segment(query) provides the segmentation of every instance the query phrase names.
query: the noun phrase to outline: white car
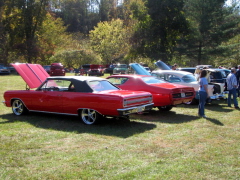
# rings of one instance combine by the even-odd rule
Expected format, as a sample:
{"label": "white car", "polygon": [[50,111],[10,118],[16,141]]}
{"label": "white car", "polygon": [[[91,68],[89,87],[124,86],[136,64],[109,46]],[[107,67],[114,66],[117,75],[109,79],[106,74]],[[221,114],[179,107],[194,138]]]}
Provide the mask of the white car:
{"label": "white car", "polygon": [[[183,85],[192,87],[195,89],[196,93],[195,99],[192,99],[194,100],[190,103],[194,104],[198,101],[199,97],[198,91],[199,87],[199,84],[195,77],[192,73],[184,71],[165,70],[154,70],[156,71],[152,71],[151,75],[159,78],[169,82],[171,83],[175,83]],[[208,87],[208,91],[211,100],[217,99],[217,100],[221,99],[225,99],[227,98],[225,93],[214,93],[217,85],[209,84]],[[224,88],[224,84],[220,83],[218,83],[218,85],[221,90],[221,92]]]}

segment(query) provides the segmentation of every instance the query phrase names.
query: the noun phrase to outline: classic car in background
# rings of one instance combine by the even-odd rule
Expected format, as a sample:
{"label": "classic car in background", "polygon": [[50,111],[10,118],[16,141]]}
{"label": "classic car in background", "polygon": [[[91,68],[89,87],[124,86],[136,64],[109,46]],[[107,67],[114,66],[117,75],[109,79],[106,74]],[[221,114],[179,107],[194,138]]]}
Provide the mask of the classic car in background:
{"label": "classic car in background", "polygon": [[10,73],[10,69],[7,67],[0,65],[0,75],[9,75]]}
{"label": "classic car in background", "polygon": [[50,67],[50,76],[65,76],[65,71],[64,66],[60,63],[52,63]]}
{"label": "classic car in background", "polygon": [[113,70],[116,66],[116,64],[109,64],[111,65],[107,65],[104,71],[105,73],[109,73],[110,75],[113,74]]}
{"label": "classic car in background", "polygon": [[[25,90],[18,90],[6,91],[4,94],[4,104],[8,107],[12,107],[12,110],[15,115],[23,115],[29,111],[38,112],[53,113],[58,114],[79,116],[84,123],[90,125],[94,124],[101,120],[102,117],[126,117],[130,114],[149,110],[153,107],[152,96],[150,92],[136,91],[131,91],[121,90],[105,79],[97,77],[81,76],[60,76],[50,77],[40,64],[14,64],[13,65],[29,87]],[[35,90],[29,90],[35,88]]]}
{"label": "classic car in background", "polygon": [[126,64],[116,64],[115,68],[113,70],[113,74],[128,74],[128,65]]}
{"label": "classic car in background", "polygon": [[[186,86],[193,87],[195,91],[195,98],[191,101],[187,102],[190,104],[195,104],[198,102],[199,98],[199,94],[198,92],[199,88],[199,84],[195,77],[192,73],[184,71],[163,70],[162,70],[154,70],[156,71],[152,71],[152,76],[162,79],[170,83],[179,84]],[[209,85],[208,88],[208,94],[209,94],[211,99],[217,99],[221,97],[217,94],[214,94],[214,85]]]}
{"label": "classic car in background", "polygon": [[195,96],[195,92],[193,88],[176,84],[172,84],[152,76],[142,75],[113,75],[106,78],[113,84],[124,90],[146,91],[151,93],[153,97],[154,107],[156,107],[160,110],[164,110],[167,111],[171,110],[173,106],[191,101],[194,97]]}
{"label": "classic car in background", "polygon": [[104,66],[102,65],[91,64],[90,67],[90,69],[88,71],[88,75],[91,76],[103,76],[104,74]]}
{"label": "classic car in background", "polygon": [[[219,69],[213,68],[209,68],[204,70],[208,71],[207,72],[207,76],[206,78],[208,79],[209,85],[213,85],[214,87],[214,91],[213,93],[215,97],[211,98],[212,100],[215,99],[219,100],[220,99],[225,99],[227,98],[226,94],[228,94],[226,82],[226,78],[227,76],[230,72],[230,70],[226,69]],[[181,70],[189,72],[194,73],[197,67],[192,67],[190,68],[180,68],[177,70]],[[198,67],[202,67],[204,65],[202,65]],[[208,65],[208,66],[212,67],[209,65]]]}

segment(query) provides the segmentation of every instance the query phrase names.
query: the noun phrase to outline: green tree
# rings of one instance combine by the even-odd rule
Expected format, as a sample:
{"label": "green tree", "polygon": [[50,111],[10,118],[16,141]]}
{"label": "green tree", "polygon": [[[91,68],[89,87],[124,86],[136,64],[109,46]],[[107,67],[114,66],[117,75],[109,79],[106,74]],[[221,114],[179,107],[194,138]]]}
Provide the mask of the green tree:
{"label": "green tree", "polygon": [[104,63],[108,64],[112,62],[113,60],[117,59],[122,58],[128,53],[129,47],[129,38],[131,35],[131,29],[126,27],[123,22],[122,20],[118,19],[117,20],[113,20],[109,22],[104,22],[98,23],[97,28],[96,26],[94,30],[90,31],[90,39],[91,45],[94,51],[98,53],[101,57]]}
{"label": "green tree", "polygon": [[3,0],[0,0],[0,63],[7,64],[6,51],[6,32],[4,30],[3,18],[4,12],[4,4]]}
{"label": "green tree", "polygon": [[227,41],[236,35],[236,32],[240,30],[237,26],[239,22],[239,15],[234,14],[232,8],[225,6],[225,0],[185,0],[186,7],[185,9],[187,18],[191,27],[191,35],[186,38],[184,42],[186,46],[186,52],[187,56],[191,59],[197,60],[195,64],[213,63],[213,60],[211,60],[211,57],[215,57],[218,53],[223,55],[227,48],[220,47],[221,43]]}
{"label": "green tree", "polygon": [[188,25],[184,15],[183,10],[184,4],[182,0],[150,0],[146,1],[143,1],[143,3],[139,3],[139,1],[135,1],[131,4],[131,8],[133,12],[133,17],[139,21],[135,34],[133,38],[134,45],[138,54],[149,57],[153,59],[161,59],[166,62],[172,59],[177,42],[181,35],[188,33]]}
{"label": "green tree", "polygon": [[85,64],[100,64],[102,63],[101,58],[92,51],[89,49],[70,50],[69,50],[63,50],[58,52],[53,56],[50,59],[51,62],[61,62],[65,67],[69,67],[78,68],[82,65]]}
{"label": "green tree", "polygon": [[3,20],[5,31],[8,33],[9,39],[8,38],[9,47],[11,47],[11,51],[18,52],[19,56],[23,55],[25,57],[26,61],[30,63],[36,60],[39,54],[39,47],[37,46],[36,33],[38,28],[42,23],[46,13],[48,2],[48,0],[21,0],[23,1],[15,0],[10,1],[6,0],[5,3],[5,19]]}
{"label": "green tree", "polygon": [[50,13],[48,13],[45,18],[43,22],[41,27],[38,28],[36,35],[37,45],[39,49],[39,56],[36,62],[43,64],[48,64],[50,63],[49,58],[54,55],[56,51],[66,48],[70,42],[72,38],[69,34],[66,33],[66,27],[61,19],[53,17]]}

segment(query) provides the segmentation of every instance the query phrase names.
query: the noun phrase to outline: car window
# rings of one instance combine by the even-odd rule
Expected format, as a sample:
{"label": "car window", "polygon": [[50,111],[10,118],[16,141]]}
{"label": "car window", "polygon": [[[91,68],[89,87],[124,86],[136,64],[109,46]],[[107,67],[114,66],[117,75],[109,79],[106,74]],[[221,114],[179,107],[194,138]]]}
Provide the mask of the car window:
{"label": "car window", "polygon": [[219,71],[215,72],[211,72],[210,76],[212,80],[213,79],[222,79],[223,77],[222,73]]}
{"label": "car window", "polygon": [[120,77],[118,78],[109,78],[108,81],[115,85],[120,85],[125,83],[125,82],[129,79],[124,77]]}
{"label": "car window", "polygon": [[219,71],[221,72],[223,77],[226,78],[227,76],[225,71]]}
{"label": "car window", "polygon": [[195,77],[196,76],[190,75],[186,75],[182,77],[182,80],[187,83],[196,82],[197,81]]}
{"label": "car window", "polygon": [[49,91],[68,91],[69,89],[69,87],[71,83],[71,81],[63,80],[49,80],[47,81],[46,81],[40,89],[40,90]]}
{"label": "car window", "polygon": [[166,78],[167,78],[167,81],[172,83],[177,82],[181,82],[181,79],[177,76],[173,75],[169,75],[169,73]]}
{"label": "car window", "polygon": [[102,81],[90,81],[88,82],[90,87],[95,91],[99,92],[97,91],[110,90],[118,90],[118,88],[111,84],[109,81],[105,80],[100,80]]}
{"label": "car window", "polygon": [[166,83],[166,82],[162,80],[152,76],[150,77],[142,77],[142,79],[145,83],[149,84],[162,83]]}
{"label": "car window", "polygon": [[231,70],[224,70],[224,71],[226,75],[226,77],[229,75],[230,71]]}

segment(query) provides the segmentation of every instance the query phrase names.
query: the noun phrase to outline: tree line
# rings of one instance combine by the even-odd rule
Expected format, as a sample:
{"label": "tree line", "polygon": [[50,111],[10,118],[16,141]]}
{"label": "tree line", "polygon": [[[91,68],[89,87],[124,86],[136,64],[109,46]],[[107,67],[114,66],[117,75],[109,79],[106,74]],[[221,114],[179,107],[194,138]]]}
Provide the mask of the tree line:
{"label": "tree line", "polygon": [[30,63],[37,63],[45,65],[55,62],[60,62],[69,67],[78,67],[83,64],[100,64],[140,62],[150,64],[159,59],[170,64],[177,63],[182,66],[194,66],[198,64],[211,64],[215,66],[222,65],[229,67],[240,64],[240,10],[238,1],[233,0],[227,6],[225,0],[0,0],[0,63],[7,64],[15,62]]}

